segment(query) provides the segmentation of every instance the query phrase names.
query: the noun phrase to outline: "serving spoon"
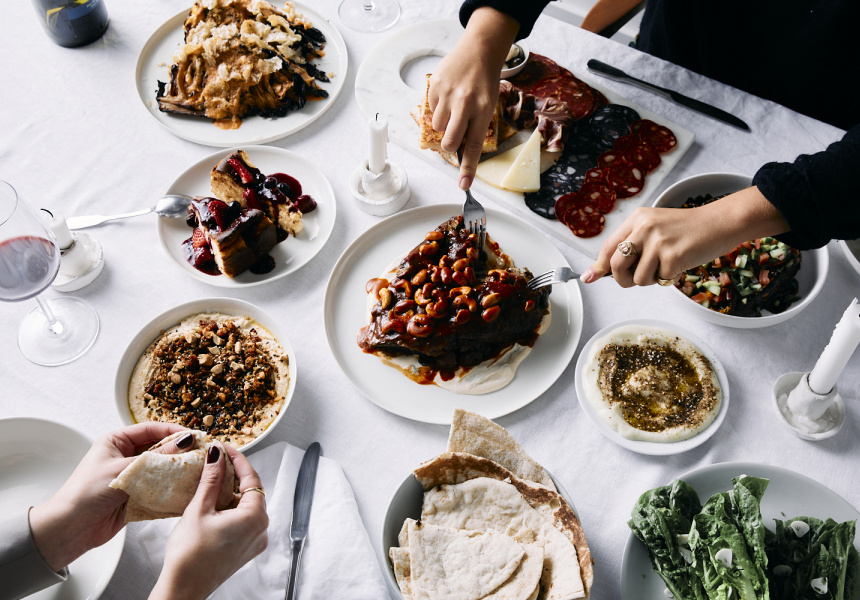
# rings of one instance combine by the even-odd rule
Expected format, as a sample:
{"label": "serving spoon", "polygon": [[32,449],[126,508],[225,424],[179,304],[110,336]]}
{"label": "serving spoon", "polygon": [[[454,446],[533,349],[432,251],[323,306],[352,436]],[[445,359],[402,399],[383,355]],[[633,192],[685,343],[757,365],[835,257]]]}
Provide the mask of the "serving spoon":
{"label": "serving spoon", "polygon": [[180,194],[168,194],[161,198],[154,207],[133,212],[109,216],[97,215],[71,217],[67,219],[67,226],[72,230],[85,228],[95,226],[108,221],[144,215],[153,212],[162,217],[173,218],[184,217],[187,213],[187,209],[190,203],[192,197]]}

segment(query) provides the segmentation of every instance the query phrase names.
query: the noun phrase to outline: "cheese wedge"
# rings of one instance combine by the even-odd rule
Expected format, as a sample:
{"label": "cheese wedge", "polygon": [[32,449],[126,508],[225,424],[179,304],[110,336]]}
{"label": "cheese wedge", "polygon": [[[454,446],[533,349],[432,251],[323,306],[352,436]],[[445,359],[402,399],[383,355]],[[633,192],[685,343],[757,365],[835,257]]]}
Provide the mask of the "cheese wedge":
{"label": "cheese wedge", "polygon": [[536,129],[528,140],[522,147],[521,151],[514,160],[501,182],[502,188],[520,192],[537,192],[540,188],[541,144],[542,138],[541,133]]}
{"label": "cheese wedge", "polygon": [[525,145],[525,143],[514,147],[500,154],[479,163],[476,172],[477,177],[489,184],[495,187],[503,189],[502,182],[506,175]]}

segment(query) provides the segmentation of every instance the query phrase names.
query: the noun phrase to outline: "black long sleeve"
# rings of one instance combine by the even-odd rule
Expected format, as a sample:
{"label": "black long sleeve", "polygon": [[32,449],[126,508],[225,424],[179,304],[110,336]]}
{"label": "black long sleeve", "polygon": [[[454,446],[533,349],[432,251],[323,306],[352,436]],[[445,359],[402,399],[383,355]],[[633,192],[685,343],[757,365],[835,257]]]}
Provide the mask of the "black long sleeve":
{"label": "black long sleeve", "polygon": [[537,19],[550,0],[466,0],[461,7],[459,15],[461,23],[465,27],[472,13],[479,7],[488,6],[506,14],[519,22],[520,26],[517,36],[517,40],[527,37],[530,33]]}
{"label": "black long sleeve", "polygon": [[761,167],[754,177],[753,182],[770,202],[780,211],[791,229],[790,233],[778,236],[783,242],[800,249],[820,248],[831,239],[852,239],[860,237],[860,183],[857,178],[860,173],[860,124],[851,128],[840,141],[833,143],[824,151],[810,155],[801,155],[792,163],[768,163]]}

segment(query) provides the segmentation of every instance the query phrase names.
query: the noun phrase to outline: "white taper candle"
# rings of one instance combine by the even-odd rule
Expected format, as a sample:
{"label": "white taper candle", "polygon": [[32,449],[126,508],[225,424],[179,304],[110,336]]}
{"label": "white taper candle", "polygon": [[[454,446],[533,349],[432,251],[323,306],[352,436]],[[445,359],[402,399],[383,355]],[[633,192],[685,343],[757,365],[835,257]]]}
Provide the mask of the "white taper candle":
{"label": "white taper candle", "polygon": [[60,211],[50,211],[43,209],[42,214],[45,222],[56,238],[58,246],[62,251],[72,245],[73,241],[72,233],[68,227],[64,216]]}
{"label": "white taper candle", "polygon": [[860,306],[856,297],[846,310],[841,319],[837,324],[830,341],[819,358],[809,376],[809,387],[817,394],[826,394],[830,392],[836,383],[837,378],[844,369],[855,350],[860,343]]}
{"label": "white taper candle", "polygon": [[387,156],[388,130],[387,119],[381,118],[377,115],[369,122],[370,134],[370,143],[368,163],[369,170],[374,174],[380,174],[385,168]]}

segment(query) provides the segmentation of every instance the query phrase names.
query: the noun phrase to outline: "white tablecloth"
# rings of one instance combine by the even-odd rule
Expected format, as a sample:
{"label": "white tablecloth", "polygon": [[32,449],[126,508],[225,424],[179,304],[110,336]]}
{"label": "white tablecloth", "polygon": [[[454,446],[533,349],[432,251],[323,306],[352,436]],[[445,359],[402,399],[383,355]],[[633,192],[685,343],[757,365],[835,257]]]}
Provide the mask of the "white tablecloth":
{"label": "white tablecloth", "polygon": [[[705,339],[716,351],[728,372],[732,403],[725,424],[708,443],[684,454],[659,458],[630,453],[605,439],[582,412],[575,396],[573,364],[538,400],[498,421],[573,495],[596,561],[595,600],[618,599],[621,555],[628,532],[625,522],[635,499],[645,490],[669,481],[686,470],[716,462],[746,459],[784,466],[814,478],[860,508],[860,489],[855,450],[860,424],[860,354],[854,356],[837,382],[848,405],[848,420],[841,434],[820,444],[801,441],[778,424],[769,401],[773,381],[784,372],[810,370],[851,298],[860,294],[860,278],[833,243],[828,284],[812,305],[790,322],[761,330],[726,329],[665,308],[663,288],[623,290],[609,282],[584,287],[585,325],[579,348],[598,330],[617,321],[637,317],[667,318]],[[67,215],[124,212],[150,206],[184,169],[215,150],[179,139],[157,124],[140,103],[135,90],[134,68],[143,43],[159,25],[188,5],[188,0],[107,1],[112,23],[103,40],[75,51],[53,45],[42,31],[28,2],[10,2],[0,25],[3,42],[0,175],[36,206],[63,210]],[[341,30],[350,54],[347,88],[324,118],[274,145],[313,159],[332,183],[338,202],[338,218],[327,246],[308,264],[286,279],[235,294],[282,320],[296,349],[300,372],[297,390],[284,420],[262,446],[282,440],[303,448],[315,440],[345,471],[372,542],[378,546],[386,507],[392,493],[413,467],[443,451],[448,427],[422,424],[389,414],[363,397],[337,367],[325,339],[322,320],[323,295],[328,275],[346,245],[379,220],[358,210],[348,190],[348,175],[366,155],[367,128],[350,91],[360,61],[385,34],[360,34],[339,24],[336,0],[320,0],[313,5]],[[4,304],[0,313],[0,416],[40,416],[60,419],[92,436],[121,426],[113,401],[113,380],[119,357],[135,332],[153,316],[181,302],[224,292],[181,274],[159,246],[152,215],[88,230],[104,246],[106,269],[93,284],[75,293],[92,303],[101,318],[101,333],[88,355],[64,367],[46,368],[30,364],[18,351],[15,332],[19,321],[35,302]],[[697,142],[657,192],[684,176],[711,171],[753,172],[762,162],[820,150],[841,136],[841,131],[543,16],[529,39],[531,48],[584,75],[591,56],[649,76],[667,86],[688,90],[742,117],[754,128],[751,134],[730,128],[633,87],[600,78],[601,84],[695,133]],[[454,173],[445,175],[393,144],[389,156],[406,168],[413,193],[408,208],[455,196]],[[132,527],[118,568],[103,598],[145,598],[154,581]],[[455,16],[459,1],[400,0],[404,11],[397,28],[425,19]],[[591,261],[563,244],[554,241],[577,270]]]}

